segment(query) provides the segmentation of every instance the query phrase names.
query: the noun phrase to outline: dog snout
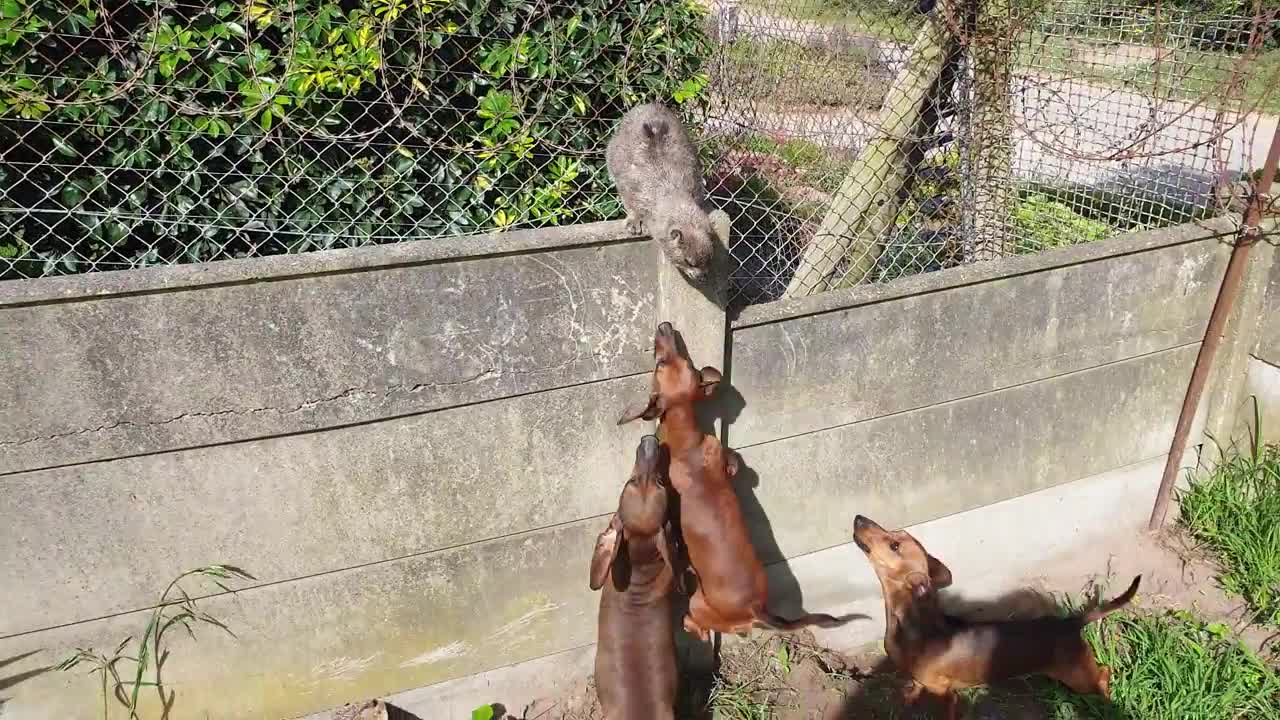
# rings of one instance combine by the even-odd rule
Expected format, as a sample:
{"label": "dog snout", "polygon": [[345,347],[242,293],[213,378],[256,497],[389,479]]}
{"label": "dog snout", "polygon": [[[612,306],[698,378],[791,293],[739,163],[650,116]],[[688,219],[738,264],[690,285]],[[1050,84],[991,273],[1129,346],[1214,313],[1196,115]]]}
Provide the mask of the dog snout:
{"label": "dog snout", "polygon": [[638,445],[636,453],[636,463],[638,467],[644,470],[650,470],[657,462],[659,455],[659,441],[655,435],[650,434],[642,437]]}
{"label": "dog snout", "polygon": [[677,352],[676,335],[676,330],[670,322],[664,321],[658,325],[654,340],[654,352],[657,357],[669,357]]}
{"label": "dog snout", "polygon": [[853,539],[856,545],[865,553],[870,553],[870,547],[862,538],[863,533],[875,525],[871,520],[860,515],[856,515],[854,521],[854,528]]}

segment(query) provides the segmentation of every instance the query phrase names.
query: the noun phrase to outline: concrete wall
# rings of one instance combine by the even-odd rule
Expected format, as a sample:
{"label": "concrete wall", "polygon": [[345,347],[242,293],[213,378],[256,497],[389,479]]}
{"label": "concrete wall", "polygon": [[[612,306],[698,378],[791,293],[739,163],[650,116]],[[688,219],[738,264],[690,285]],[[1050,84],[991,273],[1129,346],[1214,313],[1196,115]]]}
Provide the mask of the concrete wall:
{"label": "concrete wall", "polygon": [[[1269,279],[1262,303],[1263,308],[1257,332],[1257,339],[1246,361],[1244,396],[1246,400],[1256,398],[1262,426],[1262,436],[1269,441],[1280,441],[1280,262],[1275,259],[1280,253],[1275,248],[1262,245],[1262,249],[1271,256]],[[1247,402],[1242,409],[1245,423],[1252,424],[1254,408],[1252,402]]]}
{"label": "concrete wall", "polygon": [[[809,606],[826,607],[875,600],[876,584],[853,582],[848,560],[859,556],[850,542],[850,520],[858,512],[891,526],[911,526],[1093,478],[1121,474],[1149,512],[1189,376],[1226,263],[1227,247],[1198,228],[1185,227],[912,278],[885,286],[834,292],[801,301],[751,307],[733,324],[732,379],[745,404],[728,430],[729,443],[739,449],[759,483],[743,495],[756,518],[757,542],[771,560],[792,559],[774,574]],[[1072,507],[1063,512],[1092,513],[1090,508]],[[829,566],[846,568],[832,576]]]}
{"label": "concrete wall", "polygon": [[[560,677],[589,667],[597,600],[583,581],[593,539],[614,504],[643,425],[614,426],[620,407],[646,387],[653,325],[664,317],[721,332],[703,305],[672,303],[682,290],[649,241],[624,239],[616,223],[563,230],[0,285],[1,376],[11,380],[0,389],[0,587],[7,588],[0,630],[0,692],[4,718],[87,717],[98,702],[91,678],[43,670],[77,646],[107,648],[143,627],[146,607],[174,574],[197,565],[228,561],[258,576],[237,594],[213,593],[202,605],[234,628],[237,638],[204,631],[197,642],[174,636],[165,682],[177,693],[177,717],[293,717],[353,700],[429,686],[397,697],[425,718],[529,688],[531,659]],[[747,463],[739,488],[780,609],[876,608],[879,592],[848,540],[852,516],[860,511],[886,524],[937,527],[937,552],[959,572],[981,569],[984,552],[1012,567],[1070,547],[1085,523],[1136,526],[1147,511],[1228,252],[1212,225],[1160,231],[746,309],[721,337],[690,337],[695,363],[727,364],[723,432]],[[1044,542],[982,550],[982,516],[1043,515]],[[859,623],[823,638],[839,647],[874,637],[876,623]],[[1098,512],[1100,501],[1118,501],[1123,512]]]}
{"label": "concrete wall", "polygon": [[216,562],[243,566],[258,578],[234,595],[192,582],[190,590],[214,593],[202,606],[233,628],[236,638],[205,630],[194,643],[175,631],[165,681],[177,694],[177,717],[290,717],[342,703],[462,676],[593,642],[596,598],[586,589],[587,558],[604,516],[612,511],[643,426],[614,424],[621,407],[647,388],[659,266],[652,242],[624,238],[617,223],[581,228],[0,285],[0,496],[0,589],[0,694],[3,718],[91,717],[99,703],[90,677],[47,670],[76,646],[110,650],[124,636],[141,634],[146,609],[179,571]]}

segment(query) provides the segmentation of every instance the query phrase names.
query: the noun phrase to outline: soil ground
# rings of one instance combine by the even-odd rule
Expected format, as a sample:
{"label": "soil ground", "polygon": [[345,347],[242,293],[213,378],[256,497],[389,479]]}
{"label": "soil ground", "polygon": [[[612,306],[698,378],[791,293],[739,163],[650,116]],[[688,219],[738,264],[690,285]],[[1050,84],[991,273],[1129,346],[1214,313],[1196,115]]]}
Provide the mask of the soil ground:
{"label": "soil ground", "polygon": [[[908,710],[901,701],[902,678],[895,674],[880,651],[845,656],[818,646],[806,632],[785,637],[760,631],[747,639],[727,644],[721,651],[717,690],[712,689],[713,678],[684,677],[678,718],[712,718],[705,705],[709,692],[719,692],[721,711],[714,716],[731,720],[904,720],[930,717],[928,704]],[[1046,573],[1018,579],[1025,589],[996,600],[979,604],[949,603],[954,614],[985,619],[1032,617],[1052,612],[1063,593],[1089,597],[1104,585],[1103,595],[1112,596],[1135,575],[1143,574],[1143,583],[1135,607],[1150,610],[1177,608],[1190,610],[1208,621],[1230,624],[1247,645],[1269,656],[1279,642],[1272,631],[1248,625],[1240,599],[1227,596],[1216,587],[1214,565],[1178,532],[1154,536],[1144,533],[1118,534],[1112,541],[1111,561],[1105,575],[1097,576],[1097,567],[1084,567],[1094,559],[1079,555],[1053,559],[1043,564]],[[1016,680],[991,692],[975,692],[967,698],[969,720],[1051,720],[1050,711],[1036,700],[1035,681]],[[592,685],[588,679],[561,696],[537,703],[516,716],[526,720],[602,720]],[[964,587],[964,578],[957,578],[956,587]]]}

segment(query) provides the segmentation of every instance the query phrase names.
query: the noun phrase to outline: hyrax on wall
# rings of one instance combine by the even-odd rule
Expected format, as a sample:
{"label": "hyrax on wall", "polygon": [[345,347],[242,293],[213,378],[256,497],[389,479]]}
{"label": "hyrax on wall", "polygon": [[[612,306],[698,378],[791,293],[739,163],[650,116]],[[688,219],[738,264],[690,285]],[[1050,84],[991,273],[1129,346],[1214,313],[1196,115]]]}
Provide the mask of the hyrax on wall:
{"label": "hyrax on wall", "polygon": [[623,117],[606,150],[607,166],[627,214],[627,227],[630,232],[647,234],[657,241],[668,259],[690,280],[701,281],[709,270],[714,251],[713,228],[705,204],[706,194],[704,182],[694,145],[686,128],[671,110],[657,102],[632,107]]}

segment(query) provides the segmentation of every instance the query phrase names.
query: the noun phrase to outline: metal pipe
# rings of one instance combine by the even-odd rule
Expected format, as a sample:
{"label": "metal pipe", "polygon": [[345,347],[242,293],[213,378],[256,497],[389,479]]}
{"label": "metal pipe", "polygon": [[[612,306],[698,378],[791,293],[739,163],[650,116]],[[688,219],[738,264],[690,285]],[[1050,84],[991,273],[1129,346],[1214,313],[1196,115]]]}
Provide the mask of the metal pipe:
{"label": "metal pipe", "polygon": [[1261,178],[1254,186],[1250,201],[1245,211],[1243,227],[1231,253],[1196,359],[1191,378],[1185,395],[1148,527],[1152,531],[1160,529],[1165,521],[1177,473],[1195,414],[1218,349],[1221,343],[1226,322],[1236,302],[1245,273],[1250,249],[1260,238],[1260,225],[1264,206],[1268,204],[1271,188],[1280,160],[1280,126],[1273,136]]}

